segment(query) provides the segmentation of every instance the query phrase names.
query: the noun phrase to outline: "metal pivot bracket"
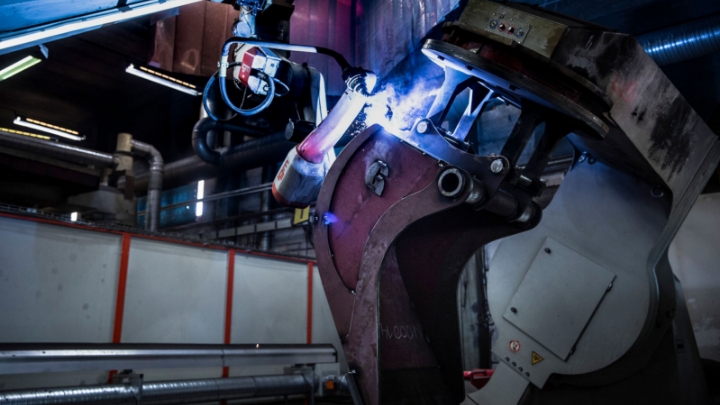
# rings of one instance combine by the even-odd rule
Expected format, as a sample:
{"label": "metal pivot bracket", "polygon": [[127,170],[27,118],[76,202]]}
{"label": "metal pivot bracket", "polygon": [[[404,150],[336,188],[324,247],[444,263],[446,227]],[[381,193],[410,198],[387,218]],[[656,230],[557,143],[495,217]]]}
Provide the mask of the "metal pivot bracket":
{"label": "metal pivot bracket", "polygon": [[385,181],[389,174],[389,169],[387,163],[380,160],[378,160],[371,165],[368,169],[365,176],[365,183],[368,189],[374,191],[376,195],[381,196],[384,190],[385,186]]}

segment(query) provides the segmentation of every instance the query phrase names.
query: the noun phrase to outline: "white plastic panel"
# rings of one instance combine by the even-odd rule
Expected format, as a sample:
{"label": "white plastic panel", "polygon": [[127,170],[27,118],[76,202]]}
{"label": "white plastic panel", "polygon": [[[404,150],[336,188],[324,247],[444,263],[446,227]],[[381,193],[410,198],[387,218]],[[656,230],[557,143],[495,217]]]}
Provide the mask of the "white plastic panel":
{"label": "white plastic panel", "polygon": [[[113,327],[119,265],[121,236],[0,217],[0,335],[0,342],[75,342],[106,343],[111,341]],[[0,390],[53,386],[93,384],[107,380],[107,371],[66,373],[7,375],[0,376]]]}
{"label": "white plastic panel", "polygon": [[[122,343],[180,343],[223,344],[227,273],[227,252],[136,238],[132,238],[130,249],[122,339]],[[136,370],[143,373],[148,381],[176,379],[215,378],[221,376],[221,368],[181,369]]]}
{"label": "white plastic panel", "polygon": [[328,343],[333,345],[337,351],[342,373],[348,373],[348,369],[342,346],[323,287],[317,266],[314,266],[313,287],[313,322],[312,343]]}
{"label": "white plastic panel", "polygon": [[0,294],[2,298],[0,308],[0,342],[83,342],[106,343],[111,341],[117,286],[121,240],[121,236],[0,217]]}
{"label": "white plastic panel", "polygon": [[227,270],[227,252],[142,239],[132,238],[130,251],[122,339],[123,343],[198,343],[216,344],[223,343],[224,316]]}
{"label": "white plastic panel", "polygon": [[551,238],[547,237],[506,309],[503,318],[537,341],[564,361],[572,352],[573,348],[614,279],[615,275],[568,247]]}
{"label": "white plastic panel", "polygon": [[[110,342],[112,337],[122,236],[0,217],[0,320],[0,342]],[[123,324],[122,343],[223,343],[227,279],[227,252],[134,237],[131,241]],[[232,343],[305,343],[307,330],[307,264],[236,254]],[[107,381],[107,370],[87,372],[0,376],[0,389],[16,389],[36,387],[95,384]],[[337,349],[341,348],[316,267],[313,279],[313,343],[332,343]],[[222,370],[217,368],[134,370],[144,374],[147,381],[220,377]],[[229,375],[281,374],[285,365],[232,368]]]}
{"label": "white plastic panel", "polygon": [[235,260],[235,271],[231,339],[231,343],[305,343],[307,328],[307,265],[237,254]]}

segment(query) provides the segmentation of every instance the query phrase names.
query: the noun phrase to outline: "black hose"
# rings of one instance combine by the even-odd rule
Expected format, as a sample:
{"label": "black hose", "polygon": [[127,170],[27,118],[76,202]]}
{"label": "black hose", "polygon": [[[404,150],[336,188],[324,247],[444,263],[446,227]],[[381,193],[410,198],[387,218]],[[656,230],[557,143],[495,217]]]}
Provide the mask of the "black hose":
{"label": "black hose", "polygon": [[[298,144],[287,141],[284,131],[243,142],[233,146],[224,152],[221,165],[217,166],[205,162],[197,155],[165,164],[163,182],[166,188],[171,188],[192,182],[233,172],[238,172],[253,169],[274,162],[282,162],[290,150]],[[136,174],[135,181],[135,190],[139,192],[148,189],[149,171]],[[118,185],[122,189],[125,184],[122,178]]]}
{"label": "black hose", "polygon": [[213,148],[213,143],[208,140],[210,131],[214,131],[216,134],[226,131],[237,133],[242,133],[251,132],[242,127],[222,122],[216,121],[209,117],[206,117],[199,120],[194,127],[192,134],[192,146],[198,156],[204,161],[211,164],[216,165],[222,165],[224,153]]}

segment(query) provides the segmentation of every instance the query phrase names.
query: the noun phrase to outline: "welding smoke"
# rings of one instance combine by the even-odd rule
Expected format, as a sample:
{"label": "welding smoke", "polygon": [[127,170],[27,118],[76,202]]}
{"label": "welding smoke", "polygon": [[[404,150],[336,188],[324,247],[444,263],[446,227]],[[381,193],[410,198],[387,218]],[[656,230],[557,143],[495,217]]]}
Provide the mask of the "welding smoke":
{"label": "welding smoke", "polygon": [[375,124],[380,124],[388,131],[398,135],[408,132],[417,120],[425,117],[441,87],[444,79],[444,71],[431,61],[418,50],[411,54],[382,79],[378,85],[378,90],[368,100],[366,107],[359,118],[365,128]]}

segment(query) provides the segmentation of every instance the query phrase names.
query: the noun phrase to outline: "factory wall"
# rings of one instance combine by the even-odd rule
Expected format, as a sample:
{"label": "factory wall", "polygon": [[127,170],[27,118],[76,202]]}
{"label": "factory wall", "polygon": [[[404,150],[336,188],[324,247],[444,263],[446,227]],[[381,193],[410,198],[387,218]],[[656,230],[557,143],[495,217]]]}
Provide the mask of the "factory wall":
{"label": "factory wall", "polygon": [[442,22],[446,15],[458,7],[460,0],[391,0],[387,1],[367,0],[357,0],[356,11],[357,22],[356,31],[357,39],[355,44],[357,64],[373,71],[382,77],[419,46],[421,41],[433,27]]}
{"label": "factory wall", "polygon": [[[208,344],[331,343],[341,348],[316,267],[312,262],[244,253],[233,250],[207,247],[120,232],[107,232],[0,215],[0,292],[4,305],[0,307],[0,343],[20,342],[97,343],[203,343]],[[109,370],[93,372],[0,376],[0,389],[106,383]],[[194,369],[135,370],[145,374],[145,380],[160,380],[221,377],[223,369]],[[255,367],[229,369],[228,375],[281,374],[283,366]]]}
{"label": "factory wall", "polygon": [[682,284],[691,321],[701,357],[720,362],[720,273],[719,269],[720,265],[720,193],[700,195],[669,249],[669,259],[674,272]]}
{"label": "factory wall", "polygon": [[[335,50],[344,56],[352,66],[355,62],[354,47],[354,31],[355,27],[354,16],[356,0],[304,0],[294,2],[295,9],[290,21],[290,42],[293,43],[324,47]],[[340,97],[346,88],[342,76],[342,72],[335,61],[325,55],[321,55],[293,52],[290,59],[297,63],[305,63],[317,69],[326,78],[327,94]]]}

